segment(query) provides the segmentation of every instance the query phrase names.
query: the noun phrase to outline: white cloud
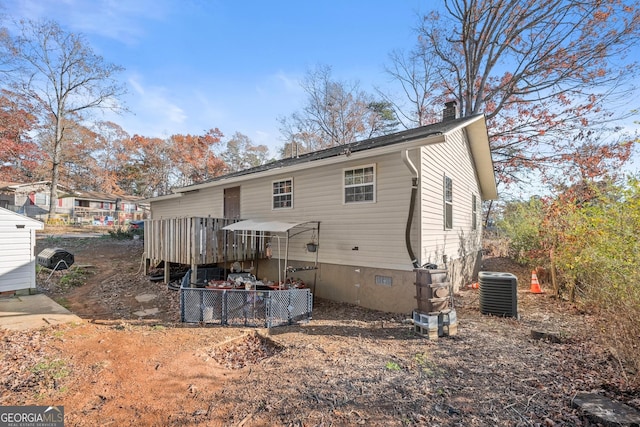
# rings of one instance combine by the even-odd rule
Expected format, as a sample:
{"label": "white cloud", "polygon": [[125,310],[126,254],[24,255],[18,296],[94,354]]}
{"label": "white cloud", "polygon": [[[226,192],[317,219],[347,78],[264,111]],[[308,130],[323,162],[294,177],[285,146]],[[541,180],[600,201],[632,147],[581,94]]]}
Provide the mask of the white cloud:
{"label": "white cloud", "polygon": [[7,7],[10,14],[16,18],[25,18],[35,20],[52,19],[73,31],[98,35],[117,40],[127,44],[136,44],[144,35],[140,21],[149,20],[162,21],[170,17],[170,3],[163,0],[143,0],[127,1],[105,0],[7,0]]}
{"label": "white cloud", "polygon": [[127,114],[122,116],[117,120],[128,133],[139,134],[150,137],[162,137],[171,134],[183,132],[183,128],[189,117],[187,113],[178,103],[171,99],[166,88],[161,86],[146,85],[140,75],[131,75],[127,81],[133,89],[132,93],[125,100],[129,109],[135,114]]}

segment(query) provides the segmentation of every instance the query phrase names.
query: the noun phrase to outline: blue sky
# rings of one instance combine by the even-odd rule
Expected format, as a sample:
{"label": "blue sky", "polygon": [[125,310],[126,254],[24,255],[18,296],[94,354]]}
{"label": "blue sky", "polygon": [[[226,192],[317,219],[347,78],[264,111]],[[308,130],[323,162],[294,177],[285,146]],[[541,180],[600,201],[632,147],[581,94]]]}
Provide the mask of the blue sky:
{"label": "blue sky", "polygon": [[123,66],[127,70],[119,77],[127,82],[129,94],[123,99],[132,113],[109,118],[131,133],[157,138],[179,133],[201,134],[217,126],[228,138],[237,131],[247,135],[254,143],[268,145],[273,156],[282,144],[277,119],[300,109],[306,98],[298,83],[307,70],[319,64],[331,66],[333,79],[349,82],[359,81],[363,90],[374,93],[374,86],[386,87],[390,81],[383,69],[391,50],[414,48],[416,37],[414,29],[429,3],[421,0],[327,0],[320,1],[173,0],[0,0],[6,14],[14,18],[53,19],[68,31],[84,33],[93,49],[107,61]]}

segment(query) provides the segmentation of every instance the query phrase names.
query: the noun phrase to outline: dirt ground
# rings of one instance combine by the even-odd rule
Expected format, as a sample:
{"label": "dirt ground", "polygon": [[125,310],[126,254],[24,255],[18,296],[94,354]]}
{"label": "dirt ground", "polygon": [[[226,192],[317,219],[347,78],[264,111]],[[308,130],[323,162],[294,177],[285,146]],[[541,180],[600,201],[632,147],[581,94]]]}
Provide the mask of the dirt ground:
{"label": "dirt ground", "polygon": [[[307,324],[256,330],[244,328],[180,324],[178,292],[141,274],[142,241],[138,240],[50,237],[38,240],[37,252],[46,247],[62,247],[75,254],[75,263],[84,274],[57,271],[47,283],[48,271],[38,273],[39,289],[84,319],[81,324],[49,327],[26,332],[0,331],[0,405],[64,405],[66,426],[328,426],[356,425],[377,426],[595,426],[570,404],[575,393],[594,390],[640,409],[640,392],[628,381],[634,374],[624,371],[610,351],[599,344],[598,336],[612,325],[547,294],[529,294],[530,273],[502,258],[485,259],[485,270],[514,272],[519,277],[518,308],[520,319],[487,316],[480,314],[478,289],[464,289],[455,298],[458,321],[458,335],[429,340],[415,334],[406,314],[384,313],[318,299],[314,301],[313,319]],[[549,334],[550,339],[533,338],[531,330]]]}

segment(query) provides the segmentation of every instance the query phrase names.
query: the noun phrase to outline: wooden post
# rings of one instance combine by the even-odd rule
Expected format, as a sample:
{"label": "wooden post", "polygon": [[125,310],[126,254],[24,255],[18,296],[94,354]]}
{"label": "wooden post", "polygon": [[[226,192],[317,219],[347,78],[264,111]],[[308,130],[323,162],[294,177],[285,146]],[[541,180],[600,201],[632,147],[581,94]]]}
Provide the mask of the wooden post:
{"label": "wooden post", "polygon": [[191,265],[191,283],[197,283],[197,276],[198,264],[194,262]]}
{"label": "wooden post", "polygon": [[171,263],[165,260],[164,263],[164,282],[165,284],[169,284],[170,282],[170,269]]}

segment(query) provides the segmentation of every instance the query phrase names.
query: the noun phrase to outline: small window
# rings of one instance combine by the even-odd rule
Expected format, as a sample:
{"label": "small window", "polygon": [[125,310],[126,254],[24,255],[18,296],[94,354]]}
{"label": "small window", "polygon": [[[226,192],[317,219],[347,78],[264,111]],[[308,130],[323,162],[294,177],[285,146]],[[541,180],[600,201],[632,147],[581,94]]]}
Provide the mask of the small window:
{"label": "small window", "polygon": [[375,275],[375,281],[376,285],[391,286],[392,286],[393,282],[392,277],[388,276],[385,276]]}
{"label": "small window", "polygon": [[293,183],[292,179],[287,179],[280,181],[274,181],[272,185],[273,185],[273,209],[293,208]]}
{"label": "small window", "polygon": [[478,213],[477,198],[475,194],[473,194],[472,197],[472,230],[477,230],[478,218]]}
{"label": "small window", "polygon": [[36,193],[35,198],[35,203],[36,205],[45,206],[49,204],[49,195],[45,193]]}
{"label": "small window", "polygon": [[344,203],[375,202],[375,167],[372,165],[366,167],[344,170]]}
{"label": "small window", "polygon": [[444,178],[444,229],[453,229],[453,202],[452,179],[446,176]]}

